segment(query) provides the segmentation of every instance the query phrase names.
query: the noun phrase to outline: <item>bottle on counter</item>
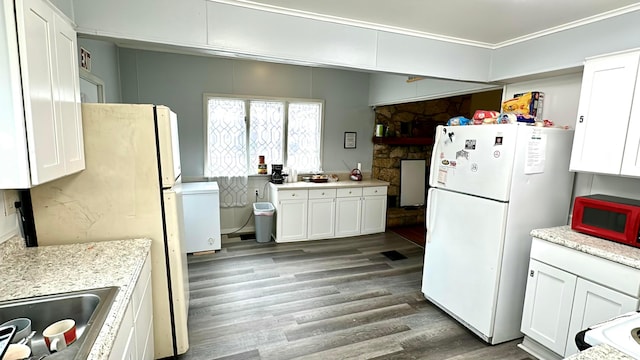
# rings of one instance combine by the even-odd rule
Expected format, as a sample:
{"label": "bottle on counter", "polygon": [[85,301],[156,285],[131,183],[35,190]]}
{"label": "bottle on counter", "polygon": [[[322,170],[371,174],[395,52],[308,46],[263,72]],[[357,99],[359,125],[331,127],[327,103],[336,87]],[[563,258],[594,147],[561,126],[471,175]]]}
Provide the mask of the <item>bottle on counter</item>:
{"label": "bottle on counter", "polygon": [[265,156],[260,155],[259,157],[258,170],[258,174],[267,174],[267,165],[265,162]]}

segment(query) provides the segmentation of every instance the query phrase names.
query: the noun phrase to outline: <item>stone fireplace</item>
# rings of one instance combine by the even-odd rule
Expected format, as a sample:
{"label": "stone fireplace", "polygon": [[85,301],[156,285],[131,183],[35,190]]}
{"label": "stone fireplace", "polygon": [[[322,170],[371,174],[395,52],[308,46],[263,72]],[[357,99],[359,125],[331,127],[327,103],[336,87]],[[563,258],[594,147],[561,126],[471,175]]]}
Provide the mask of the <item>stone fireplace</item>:
{"label": "stone fireplace", "polygon": [[500,105],[502,90],[457,96],[447,98],[392,105],[379,106],[374,109],[375,115],[375,123],[384,125],[385,136],[381,138],[374,137],[372,176],[373,178],[389,182],[388,194],[387,227],[414,225],[424,223],[425,208],[399,208],[400,180],[400,162],[404,159],[426,159],[426,173],[428,178],[435,129],[437,125],[444,124],[451,118],[455,116],[464,116],[470,119],[476,109],[487,110],[498,110]]}

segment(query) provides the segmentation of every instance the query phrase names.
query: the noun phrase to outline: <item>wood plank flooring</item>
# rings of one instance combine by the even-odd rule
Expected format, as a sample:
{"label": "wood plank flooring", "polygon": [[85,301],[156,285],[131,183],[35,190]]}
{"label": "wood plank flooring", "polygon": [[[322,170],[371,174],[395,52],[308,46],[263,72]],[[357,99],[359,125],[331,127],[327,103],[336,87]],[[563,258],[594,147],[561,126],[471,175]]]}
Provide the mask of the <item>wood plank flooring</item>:
{"label": "wood plank flooring", "polygon": [[[339,239],[279,244],[233,238],[223,243],[223,250],[214,254],[189,256],[190,301],[189,322],[190,349],[180,360],[241,359],[466,359],[529,359],[526,353],[516,347],[518,340],[490,347],[424,298],[421,292],[421,284],[424,249],[392,232],[381,234]],[[408,258],[393,261],[379,253],[395,250]]]}

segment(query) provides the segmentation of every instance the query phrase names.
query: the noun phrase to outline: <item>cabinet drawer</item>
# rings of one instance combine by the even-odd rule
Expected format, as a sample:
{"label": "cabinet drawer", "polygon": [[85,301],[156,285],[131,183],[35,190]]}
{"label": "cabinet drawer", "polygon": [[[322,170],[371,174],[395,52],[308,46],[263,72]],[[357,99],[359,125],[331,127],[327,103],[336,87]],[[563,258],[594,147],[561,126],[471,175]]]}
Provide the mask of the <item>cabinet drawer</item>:
{"label": "cabinet drawer", "polygon": [[309,199],[316,199],[331,198],[335,198],[336,196],[336,189],[311,189],[313,190],[309,190],[309,194],[308,195]]}
{"label": "cabinet drawer", "polygon": [[337,189],[337,197],[358,197],[362,196],[362,188],[344,188],[340,189]]}
{"label": "cabinet drawer", "polygon": [[386,195],[387,193],[387,187],[385,186],[377,186],[375,187],[367,187],[363,188],[363,195],[366,196]]}
{"label": "cabinet drawer", "polygon": [[281,202],[282,201],[293,199],[307,199],[308,197],[308,191],[306,190],[281,190],[279,191],[278,192],[278,198]]}

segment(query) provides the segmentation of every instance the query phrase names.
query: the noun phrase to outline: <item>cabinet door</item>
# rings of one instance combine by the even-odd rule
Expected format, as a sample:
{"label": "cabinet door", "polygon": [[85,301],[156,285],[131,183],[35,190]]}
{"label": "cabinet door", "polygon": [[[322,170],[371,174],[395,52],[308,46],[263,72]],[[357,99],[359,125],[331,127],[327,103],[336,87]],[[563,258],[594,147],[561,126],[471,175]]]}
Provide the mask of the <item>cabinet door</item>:
{"label": "cabinet door", "polygon": [[21,72],[23,80],[24,107],[32,185],[36,185],[55,178],[63,176],[65,171],[64,157],[61,140],[63,128],[60,117],[56,115],[56,108],[54,94],[54,89],[58,89],[58,81],[55,57],[56,53],[55,40],[54,11],[41,0],[25,0],[16,2],[16,15],[20,48],[20,54]]}
{"label": "cabinet door", "polygon": [[335,221],[335,198],[327,198],[325,199],[310,199],[308,202],[308,239],[324,239],[334,237]]}
{"label": "cabinet door", "polygon": [[563,355],[567,357],[578,352],[575,342],[575,336],[578,332],[598,323],[602,322],[624,313],[637,310],[639,300],[632,297],[583,279],[578,278],[577,281],[571,318],[568,332],[566,350]]}
{"label": "cabinet door", "polygon": [[560,355],[564,354],[567,340],[567,336],[576,282],[576,276],[532,259],[530,259],[529,276],[527,282],[521,330],[524,334]]}
{"label": "cabinet door", "polygon": [[634,52],[588,60],[584,68],[578,112],[570,165],[570,170],[612,174],[620,174],[626,136],[629,122],[640,55],[640,52]]}
{"label": "cabinet door", "polygon": [[279,202],[276,214],[277,220],[277,242],[283,242],[294,241],[306,239],[307,235],[307,199],[300,199],[298,200],[288,200]]}
{"label": "cabinet door", "polygon": [[629,176],[640,177],[640,76],[636,82],[634,97],[635,100],[632,107],[626,139],[621,170],[621,175]]}
{"label": "cabinet door", "polygon": [[360,234],[361,224],[362,201],[360,197],[346,197],[344,198],[340,197],[336,199],[336,222],[335,237],[341,237],[358,235]]}
{"label": "cabinet door", "polygon": [[54,15],[56,60],[58,79],[58,88],[54,95],[55,103],[57,107],[57,114],[60,118],[60,123],[63,129],[61,141],[64,156],[65,174],[70,174],[84,169],[85,167],[80,98],[79,85],[79,75],[77,59],[77,38],[76,33],[72,26],[58,15]]}
{"label": "cabinet door", "polygon": [[387,200],[386,196],[366,196],[363,198],[362,215],[362,224],[361,233],[366,234],[384,232],[386,223],[386,208]]}

